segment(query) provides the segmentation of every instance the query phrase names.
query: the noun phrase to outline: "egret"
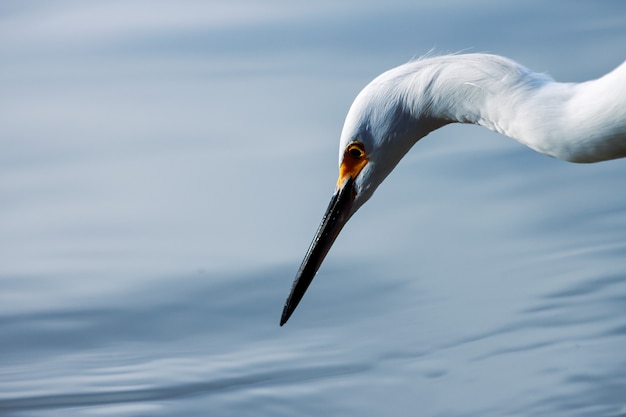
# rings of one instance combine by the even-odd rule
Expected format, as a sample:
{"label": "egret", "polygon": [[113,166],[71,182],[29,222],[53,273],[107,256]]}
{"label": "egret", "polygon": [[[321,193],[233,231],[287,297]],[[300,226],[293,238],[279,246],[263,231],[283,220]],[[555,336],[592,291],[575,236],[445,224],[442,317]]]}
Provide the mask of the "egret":
{"label": "egret", "polygon": [[359,93],[349,110],[341,133],[339,149],[339,177],[331,201],[297,274],[283,310],[280,326],[285,324],[302,298],[334,241],[348,220],[372,195],[376,189],[415,143],[432,131],[450,123],[469,123],[476,124],[510,137],[536,151],[560,159],[583,164],[626,157],[626,62],[601,78],[581,83],[559,83],[544,74],[536,73],[507,58],[489,54],[461,54],[422,58],[394,68],[378,76]]}

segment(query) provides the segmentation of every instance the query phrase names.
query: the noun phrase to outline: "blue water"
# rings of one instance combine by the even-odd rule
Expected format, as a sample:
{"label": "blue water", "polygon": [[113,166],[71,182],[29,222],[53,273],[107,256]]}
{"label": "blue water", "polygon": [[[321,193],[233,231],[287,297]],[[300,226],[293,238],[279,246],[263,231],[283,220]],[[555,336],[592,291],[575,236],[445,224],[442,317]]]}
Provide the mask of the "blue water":
{"label": "blue water", "polygon": [[277,323],[296,271],[331,196],[336,179],[337,142],[346,111],[358,91],[381,71],[428,52],[487,51],[502,54],[563,81],[580,81],[600,76],[626,59],[626,3],[620,1],[574,2],[567,1],[459,2],[444,0],[431,5],[396,0],[381,2],[138,2],[5,2],[0,7],[0,415],[7,416],[389,416],[626,416],[626,159],[590,165],[570,164],[539,155],[508,139],[475,126],[448,126],[421,141],[345,228],[298,309],[284,328]]}

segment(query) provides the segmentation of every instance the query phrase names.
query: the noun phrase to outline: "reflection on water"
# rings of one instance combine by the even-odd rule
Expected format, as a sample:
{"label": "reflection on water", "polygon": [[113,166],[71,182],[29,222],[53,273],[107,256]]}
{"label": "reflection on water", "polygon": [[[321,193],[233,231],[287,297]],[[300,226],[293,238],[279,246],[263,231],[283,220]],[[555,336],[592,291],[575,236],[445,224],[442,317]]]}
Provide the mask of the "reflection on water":
{"label": "reflection on water", "polygon": [[409,2],[323,3],[297,7],[276,2],[260,7],[192,1],[174,4],[113,2],[106,5],[18,3],[0,7],[0,49],[6,61],[0,76],[0,153],[0,414],[10,416],[177,416],[234,415],[617,416],[626,416],[626,227],[625,160],[581,166],[545,158],[481,128],[451,125],[421,141],[346,227],[292,319],[283,329],[277,323],[295,272],[331,193],[336,174],[336,143],[347,107],[362,86],[381,71],[435,47],[442,52],[469,48],[505,54],[567,82],[598,76],[624,60],[626,6],[618,2],[589,5],[511,3],[498,9],[490,2],[475,2],[471,8],[448,1],[429,8]]}

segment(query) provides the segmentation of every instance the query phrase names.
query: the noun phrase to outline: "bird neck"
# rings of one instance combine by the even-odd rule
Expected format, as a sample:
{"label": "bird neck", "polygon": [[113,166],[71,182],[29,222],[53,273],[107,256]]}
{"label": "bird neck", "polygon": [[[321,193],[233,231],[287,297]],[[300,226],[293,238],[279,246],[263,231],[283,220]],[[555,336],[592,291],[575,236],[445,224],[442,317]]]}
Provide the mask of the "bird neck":
{"label": "bird neck", "polygon": [[577,162],[593,162],[626,156],[626,63],[602,78],[578,84],[556,82],[546,75],[534,73],[506,58],[491,55],[474,54],[425,59],[416,73],[403,79],[410,85],[403,85],[411,93],[406,96],[406,105],[417,119],[428,120],[435,126],[453,122],[477,124],[510,137],[539,152],[561,159]]}

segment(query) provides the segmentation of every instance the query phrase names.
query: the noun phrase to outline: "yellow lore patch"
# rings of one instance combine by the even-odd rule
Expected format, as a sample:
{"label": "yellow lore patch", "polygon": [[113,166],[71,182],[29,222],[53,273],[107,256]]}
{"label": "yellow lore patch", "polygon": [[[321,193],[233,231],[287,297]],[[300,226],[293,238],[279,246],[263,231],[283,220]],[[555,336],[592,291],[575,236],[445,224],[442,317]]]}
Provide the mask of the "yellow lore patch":
{"label": "yellow lore patch", "polygon": [[357,141],[349,143],[345,150],[343,158],[339,168],[339,178],[337,183],[337,187],[340,188],[349,177],[353,179],[356,177],[369,161],[362,143]]}

